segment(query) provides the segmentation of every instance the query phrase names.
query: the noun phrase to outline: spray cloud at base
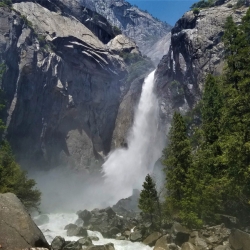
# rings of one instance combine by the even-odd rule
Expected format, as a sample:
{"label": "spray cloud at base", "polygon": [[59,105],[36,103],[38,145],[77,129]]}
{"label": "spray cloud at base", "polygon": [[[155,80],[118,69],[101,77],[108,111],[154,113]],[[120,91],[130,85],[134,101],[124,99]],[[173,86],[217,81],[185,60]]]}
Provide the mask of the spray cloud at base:
{"label": "spray cloud at base", "polygon": [[154,165],[161,156],[164,143],[164,137],[159,125],[159,107],[157,98],[154,92],[154,71],[146,79],[143,87],[140,100],[135,112],[134,124],[133,125],[127,139],[128,144],[128,148],[119,148],[110,153],[102,167],[103,178],[96,176],[91,176],[78,172],[72,171],[72,169],[64,169],[58,168],[45,172],[41,172],[31,173],[31,177],[36,179],[39,188],[43,193],[41,210],[46,211],[73,211],[81,209],[89,209],[105,207],[114,205],[119,199],[129,197],[132,193],[133,189],[141,189],[144,180],[146,175],[153,172]]}

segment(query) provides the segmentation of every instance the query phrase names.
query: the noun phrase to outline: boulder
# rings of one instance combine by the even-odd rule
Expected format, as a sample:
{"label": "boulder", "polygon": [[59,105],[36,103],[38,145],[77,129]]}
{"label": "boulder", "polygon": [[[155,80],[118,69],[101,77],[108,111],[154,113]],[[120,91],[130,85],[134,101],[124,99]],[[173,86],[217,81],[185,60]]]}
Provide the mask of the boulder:
{"label": "boulder", "polygon": [[190,234],[190,230],[189,230],[185,227],[180,224],[181,223],[175,222],[174,223],[171,229],[171,234],[173,238],[175,243],[180,246],[184,243],[188,241],[189,239]]}
{"label": "boulder", "polygon": [[105,212],[108,216],[108,218],[112,218],[116,216],[116,214],[112,208],[110,207],[108,207],[104,210]]}
{"label": "boulder", "polygon": [[56,236],[53,240],[51,244],[51,246],[52,250],[61,250],[65,245],[65,240],[64,238],[60,236]]}
{"label": "boulder", "polygon": [[126,240],[126,237],[124,236],[120,236],[116,237],[116,240]]}
{"label": "boulder", "polygon": [[186,242],[182,245],[181,250],[198,250],[194,245],[189,242]]}
{"label": "boulder", "polygon": [[91,246],[84,249],[86,250],[115,250],[113,243],[109,243],[107,244],[103,245],[99,245]]}
{"label": "boulder", "polygon": [[250,234],[249,234],[237,229],[232,229],[231,233],[229,237],[229,241],[230,245],[231,246],[233,250],[249,250],[250,248]]}
{"label": "boulder", "polygon": [[[190,243],[195,246],[199,249],[208,249],[208,247],[207,240],[201,236],[200,236],[198,231],[194,231],[190,234],[189,243]],[[211,235],[210,238],[211,241],[215,240],[218,241],[218,239],[216,235]]]}
{"label": "boulder", "polygon": [[91,238],[89,237],[84,237],[86,238],[82,238],[77,241],[77,242],[83,246],[89,246],[93,245],[92,242]]}
{"label": "boulder", "polygon": [[170,243],[170,237],[169,235],[165,235],[163,236],[157,240],[155,245],[154,250],[169,250],[168,243]]}
{"label": "boulder", "polygon": [[34,247],[49,248],[49,245],[46,240],[44,236],[40,230],[36,225],[21,202],[14,194],[10,193],[0,194],[0,240],[1,250],[17,250]]}
{"label": "boulder", "polygon": [[84,225],[88,225],[89,221],[90,220],[92,216],[91,212],[87,210],[82,210],[84,211],[79,211],[78,214],[79,218],[83,220],[84,221]]}
{"label": "boulder", "polygon": [[142,235],[140,231],[135,231],[137,232],[132,232],[130,235],[130,241],[134,242],[141,241],[142,237]]}
{"label": "boulder", "polygon": [[86,229],[82,227],[78,227],[76,224],[75,227],[71,226],[69,227],[71,228],[67,229],[67,236],[78,236],[83,237],[87,236],[87,231]]}
{"label": "boulder", "polygon": [[162,236],[162,234],[158,232],[155,232],[151,234],[142,242],[146,245],[150,245],[148,246],[153,247],[158,239]]}
{"label": "boulder", "polygon": [[78,242],[73,241],[72,242],[66,243],[65,248],[64,246],[62,250],[82,250],[82,245],[77,241]]}
{"label": "boulder", "polygon": [[100,239],[96,236],[89,236],[89,238],[93,241],[98,241]]}

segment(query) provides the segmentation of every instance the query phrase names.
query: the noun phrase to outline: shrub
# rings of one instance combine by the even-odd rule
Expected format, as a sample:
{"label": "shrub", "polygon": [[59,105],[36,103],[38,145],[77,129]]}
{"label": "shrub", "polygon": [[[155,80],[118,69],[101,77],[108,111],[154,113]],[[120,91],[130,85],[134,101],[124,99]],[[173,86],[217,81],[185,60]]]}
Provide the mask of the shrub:
{"label": "shrub", "polygon": [[196,17],[200,12],[200,10],[198,8],[194,8],[193,11],[193,13]]}
{"label": "shrub", "polygon": [[115,36],[116,34],[116,36],[120,34],[122,34],[122,32],[117,26],[113,26],[112,28],[113,30]]}
{"label": "shrub", "polygon": [[41,192],[35,188],[36,182],[32,179],[28,179],[26,172],[20,169],[19,165],[16,163],[9,144],[5,141],[2,141],[0,149],[0,193],[12,192],[17,195],[17,196],[27,208],[37,208],[40,202],[41,196]]}
{"label": "shrub", "polygon": [[11,7],[12,5],[12,1],[10,0],[0,0],[0,7]]}

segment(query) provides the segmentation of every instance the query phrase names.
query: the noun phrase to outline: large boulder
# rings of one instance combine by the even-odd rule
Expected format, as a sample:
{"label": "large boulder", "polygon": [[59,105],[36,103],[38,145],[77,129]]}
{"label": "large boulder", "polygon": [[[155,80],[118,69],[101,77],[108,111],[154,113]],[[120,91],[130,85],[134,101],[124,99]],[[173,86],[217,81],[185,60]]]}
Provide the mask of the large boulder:
{"label": "large boulder", "polygon": [[130,241],[135,242],[143,240],[142,239],[142,233],[139,231],[134,231],[136,232],[132,232],[130,235]]}
{"label": "large boulder", "polygon": [[66,243],[65,244],[65,239],[60,236],[56,236],[58,237],[55,237],[51,243],[51,246],[52,250],[60,250],[64,247]]}
{"label": "large boulder", "polygon": [[155,232],[151,234],[142,242],[146,245],[152,246],[151,247],[155,245],[156,241],[162,236],[162,234],[158,232]]}
{"label": "large boulder", "polygon": [[249,250],[250,248],[250,234],[249,234],[237,229],[233,229],[229,237],[229,242],[233,250]]}
{"label": "large boulder", "polygon": [[85,227],[87,224],[88,226],[89,220],[90,220],[92,216],[91,212],[85,209],[86,210],[80,211],[78,213],[79,218],[83,220],[84,222]]}
{"label": "large boulder", "polygon": [[87,236],[87,231],[86,229],[82,227],[78,227],[77,225],[71,225],[67,230],[67,236],[78,236],[83,237]]}
{"label": "large boulder", "polygon": [[169,246],[168,245],[170,242],[170,237],[169,235],[165,235],[163,236],[157,240],[155,245],[154,250],[169,250]]}
{"label": "large boulder", "polygon": [[189,230],[185,227],[180,224],[181,223],[175,222],[172,227],[171,230],[171,235],[174,240],[175,243],[180,246],[184,243],[188,241],[189,239],[190,234],[190,230]]}
{"label": "large boulder", "polygon": [[34,247],[49,248],[49,246],[44,236],[40,230],[36,225],[31,218],[29,214],[21,202],[14,194],[10,193],[0,194],[0,238],[1,250],[17,250]]}

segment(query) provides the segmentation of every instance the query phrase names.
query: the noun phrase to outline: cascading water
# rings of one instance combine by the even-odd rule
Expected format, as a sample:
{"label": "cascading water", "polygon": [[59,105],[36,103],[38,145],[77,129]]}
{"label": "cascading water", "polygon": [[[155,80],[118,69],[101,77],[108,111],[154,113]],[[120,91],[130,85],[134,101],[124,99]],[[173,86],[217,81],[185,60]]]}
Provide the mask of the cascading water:
{"label": "cascading water", "polygon": [[[155,94],[154,93],[154,73],[152,71],[146,79],[143,87],[141,96],[135,115],[133,126],[127,140],[128,142],[128,149],[118,149],[110,154],[103,166],[103,170],[105,178],[105,184],[100,187],[95,184],[92,188],[98,186],[96,193],[92,193],[91,199],[96,199],[100,202],[105,199],[109,205],[113,205],[118,200],[130,196],[134,187],[140,189],[144,179],[147,174],[152,172],[155,163],[161,155],[163,144],[162,134],[159,128],[159,117],[158,102]],[[67,224],[76,222],[77,217],[75,213],[54,213],[48,214],[49,218],[49,223],[39,226],[49,243],[58,235],[62,236],[67,240],[76,240],[80,237],[68,237],[64,228]],[[100,239],[92,244],[99,245],[111,242],[115,245],[115,249],[120,250],[151,250],[152,248],[141,243],[134,243],[124,240],[104,239],[100,233],[88,231],[89,236],[96,235]],[[83,200],[83,202],[81,209],[88,205],[89,199]],[[95,195],[99,192],[102,197]]]}
{"label": "cascading water", "polygon": [[133,188],[141,189],[141,186],[146,175],[152,172],[154,164],[161,156],[163,145],[163,137],[159,127],[159,106],[154,90],[154,76],[155,70],[149,74],[144,83],[140,100],[135,114],[134,123],[130,133],[127,139],[128,144],[128,148],[117,149],[111,153],[106,161],[103,165],[103,170],[105,178],[105,183],[109,188],[112,201],[116,201],[122,198],[130,196]]}

